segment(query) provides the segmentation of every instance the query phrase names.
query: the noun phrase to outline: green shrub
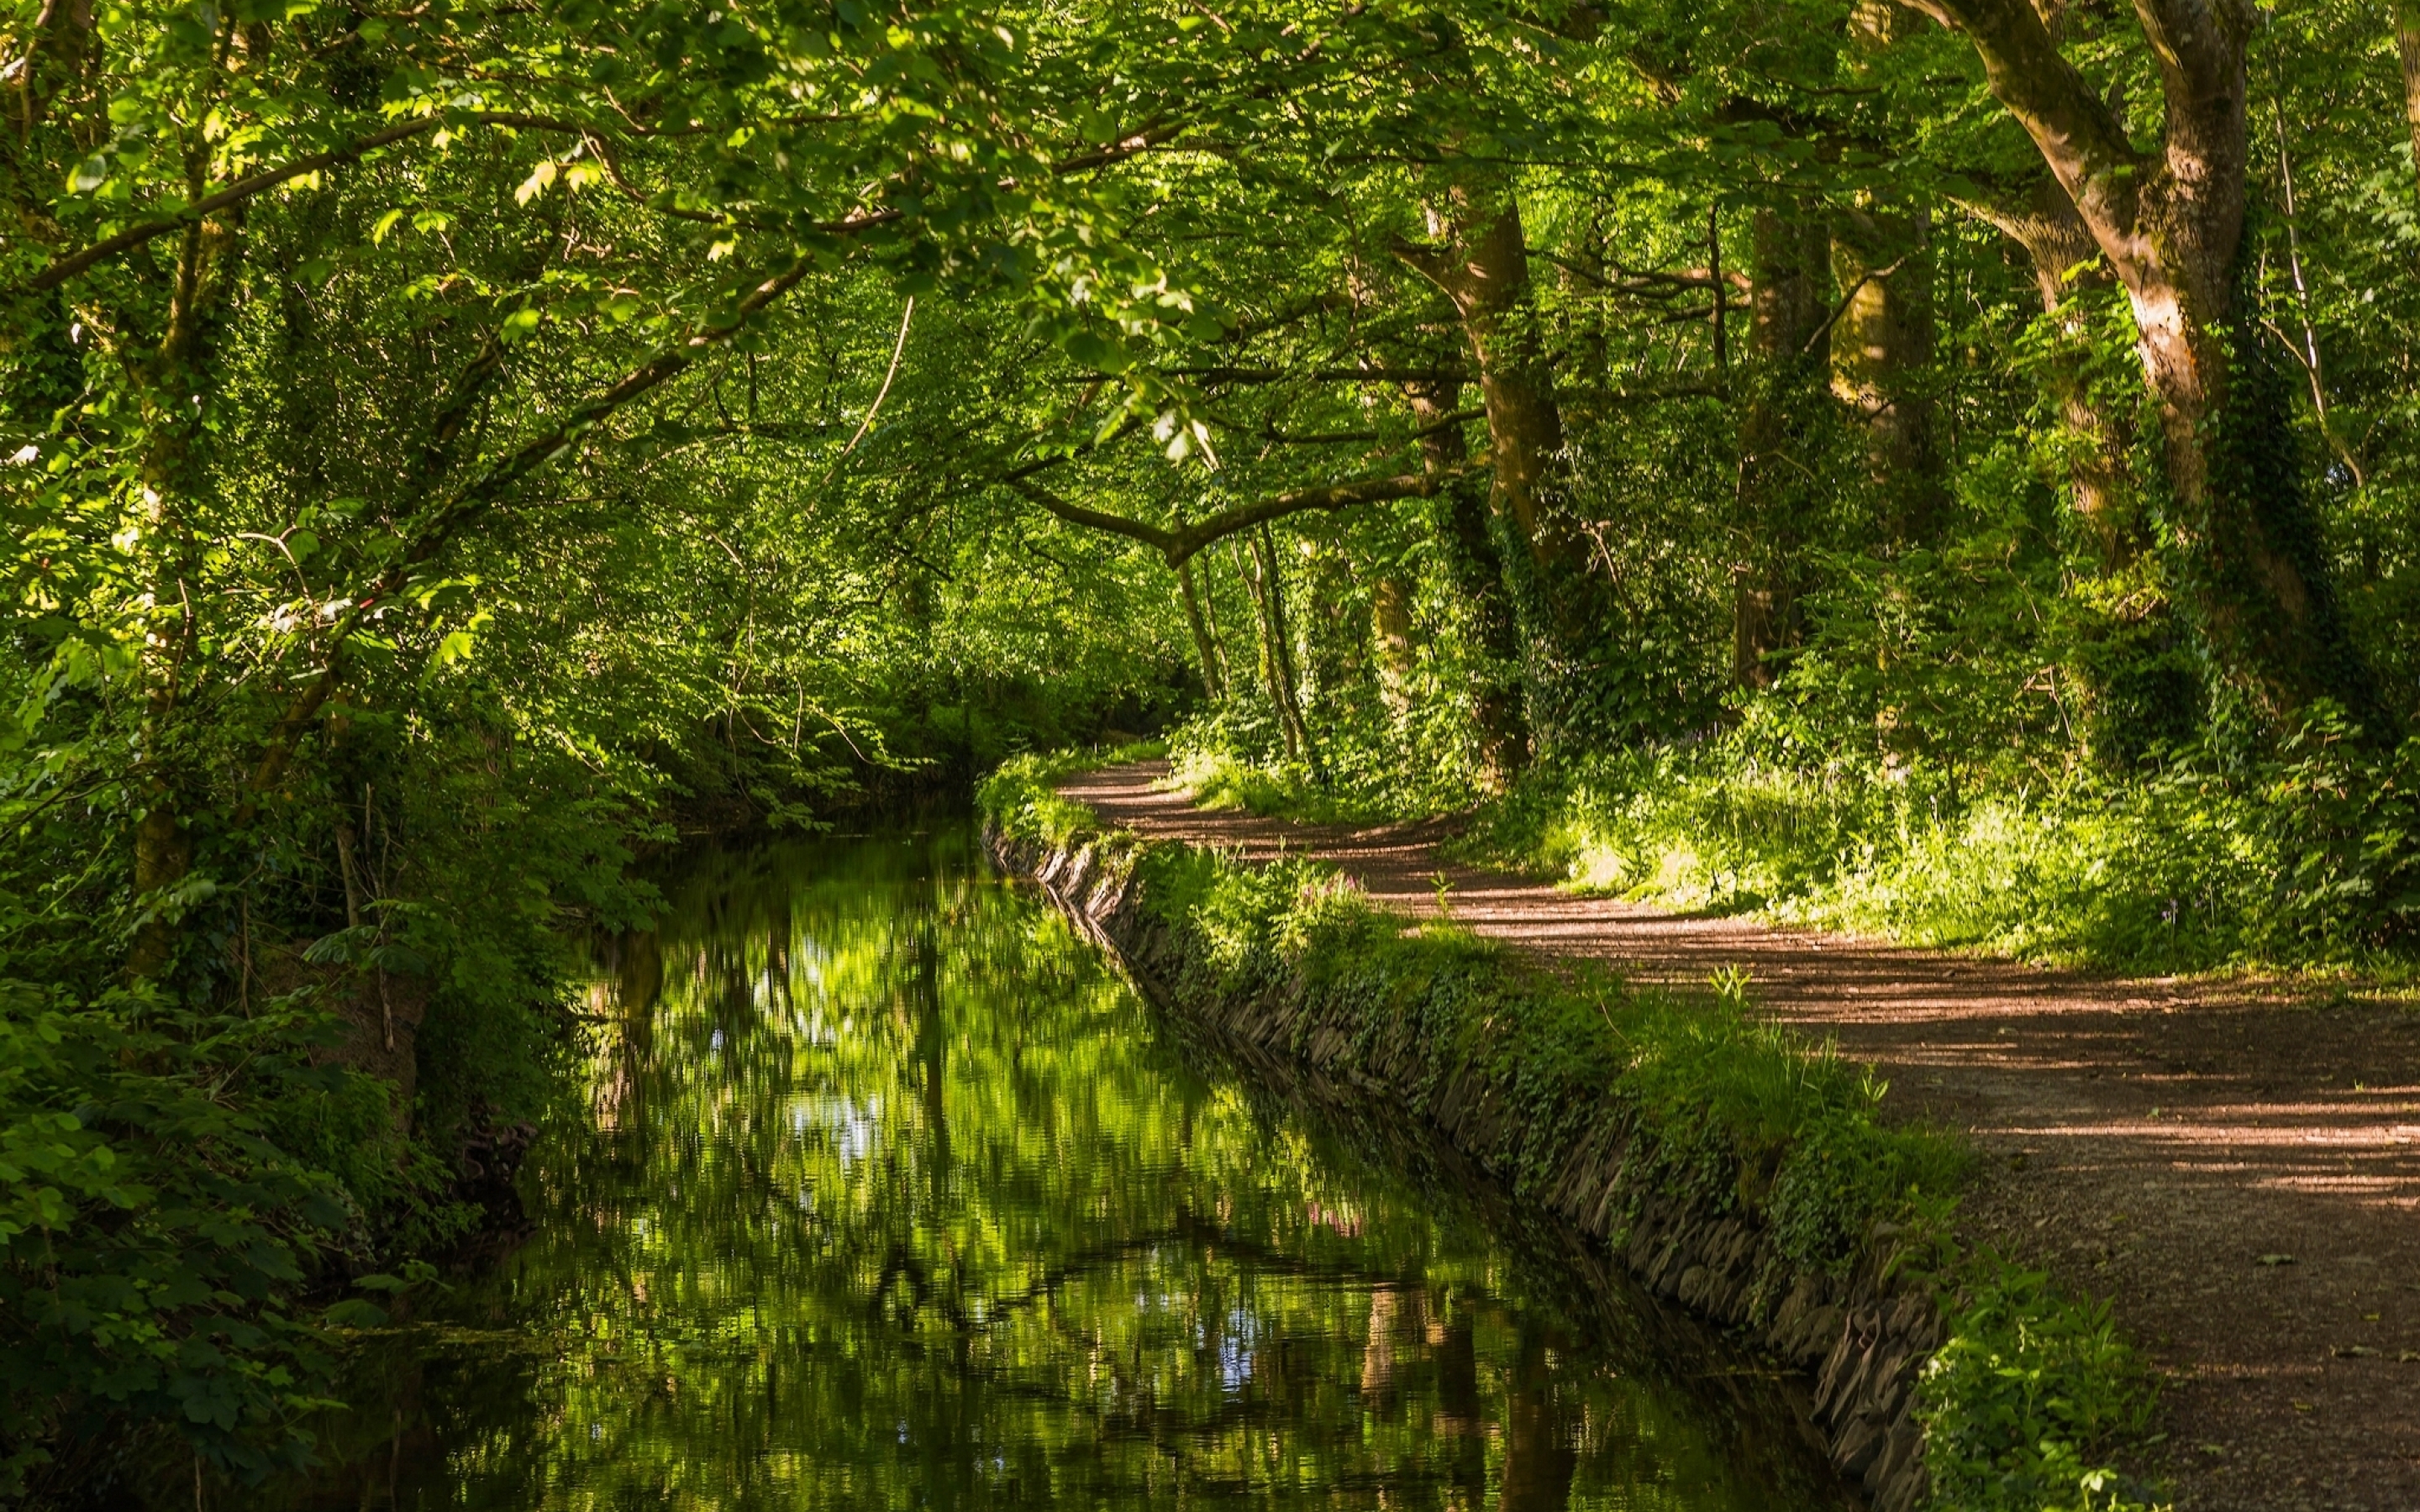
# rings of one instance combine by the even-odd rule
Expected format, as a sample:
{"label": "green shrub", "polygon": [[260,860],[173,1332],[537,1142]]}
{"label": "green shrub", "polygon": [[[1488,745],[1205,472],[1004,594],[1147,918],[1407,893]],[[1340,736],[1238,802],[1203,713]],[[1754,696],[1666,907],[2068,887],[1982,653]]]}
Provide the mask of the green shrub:
{"label": "green shrub", "polygon": [[321,1261],[358,1234],[362,1212],[341,1183],[272,1138],[272,1125],[322,1118],[349,1126],[366,1106],[392,1136],[383,1087],[313,1058],[337,1031],[301,996],[258,1006],[251,1014],[192,1012],[124,990],[85,1004],[20,981],[0,980],[0,1498],[19,1493],[58,1436],[87,1439],[123,1419],[175,1425],[196,1453],[246,1478],[304,1460],[311,1442],[299,1424],[334,1378],[322,1324],[383,1320],[363,1303],[308,1307],[302,1295]]}
{"label": "green shrub", "polygon": [[1945,1508],[2022,1509],[2025,1512],[2116,1512],[2128,1505],[2115,1473],[2089,1461],[2086,1449],[2140,1436],[2148,1427],[2151,1397],[2140,1361],[2114,1330],[2105,1304],[2078,1304],[2061,1296],[2046,1276],[1985,1253],[1970,1258],[1949,1311],[1950,1333],[1921,1373],[1916,1410],[1925,1428],[1934,1505]]}
{"label": "green shrub", "polygon": [[1023,753],[1003,763],[977,785],[977,811],[1012,838],[1058,845],[1067,844],[1077,836],[1098,827],[1095,817],[1087,808],[1060,796],[1055,785],[1070,777],[1103,766],[1156,758],[1165,753],[1164,746],[1145,741],[1094,752]]}

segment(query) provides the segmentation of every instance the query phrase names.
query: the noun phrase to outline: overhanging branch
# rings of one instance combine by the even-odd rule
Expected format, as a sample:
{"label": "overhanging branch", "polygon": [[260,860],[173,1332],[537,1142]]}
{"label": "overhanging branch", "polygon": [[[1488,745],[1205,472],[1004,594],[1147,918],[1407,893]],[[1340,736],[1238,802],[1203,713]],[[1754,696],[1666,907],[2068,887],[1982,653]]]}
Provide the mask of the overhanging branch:
{"label": "overhanging branch", "polygon": [[417,571],[437,556],[478,510],[498,501],[530,475],[575,452],[596,427],[623,406],[654,390],[745,329],[754,316],[786,294],[813,269],[813,258],[799,255],[785,269],[760,281],[721,319],[703,324],[681,342],[662,349],[612,385],[569,409],[556,424],[481,472],[421,517],[411,532],[411,546],[365,587],[331,626],[318,673],[294,695],[273,727],[251,779],[239,820],[246,823],[259,796],[280,779],[307,729],[339,682],[345,651],[369,612],[404,589]]}
{"label": "overhanging branch", "polygon": [[1171,529],[1097,510],[1067,501],[1032,481],[1031,474],[1015,475],[1000,480],[1058,517],[1074,524],[1135,540],[1158,551],[1172,570],[1221,539],[1268,521],[1313,510],[1339,511],[1366,504],[1437,494],[1448,482],[1489,465],[1484,456],[1446,468],[1287,492],[1226,509],[1204,519]]}

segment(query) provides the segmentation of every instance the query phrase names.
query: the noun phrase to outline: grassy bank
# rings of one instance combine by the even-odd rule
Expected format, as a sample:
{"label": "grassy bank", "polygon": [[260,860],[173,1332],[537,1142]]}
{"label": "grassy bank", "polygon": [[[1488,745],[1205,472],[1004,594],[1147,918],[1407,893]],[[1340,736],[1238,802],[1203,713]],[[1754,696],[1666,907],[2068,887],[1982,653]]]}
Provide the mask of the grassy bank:
{"label": "grassy bank", "polygon": [[[1960,1246],[1950,1220],[1967,1161],[1949,1137],[1885,1123],[1871,1073],[1758,1017],[1736,981],[1693,997],[1645,991],[1603,975],[1563,979],[1529,967],[1449,921],[1414,928],[1373,907],[1331,868],[1299,859],[1258,867],[1176,844],[1145,844],[1131,854],[1142,908],[1189,941],[1179,995],[1262,995],[1280,983],[1304,1006],[1298,1022],[1345,1026],[1348,1044],[1326,1052],[1432,1119],[1475,1078],[1505,1103],[1471,1152],[1528,1198],[1545,1199],[1575,1149],[1618,1134],[1623,1142],[1613,1241],[1647,1201],[1686,1194],[1699,1210],[1746,1218],[1770,1236],[1774,1257],[1751,1307],[1774,1307],[1788,1272],[1844,1274],[1884,1233],[1938,1298],[1949,1334],[1916,1387],[1933,1505],[1994,1512],[2128,1505],[2108,1460],[2146,1426],[2149,1396],[2143,1372],[2100,1310],[2062,1296],[2041,1276]],[[1095,836],[1094,817],[1050,787],[1081,762],[1029,759],[1005,766],[983,789],[985,815],[1011,835],[1065,848]]]}
{"label": "grassy bank", "polygon": [[[1705,742],[1600,754],[1530,771],[1512,793],[1476,804],[1461,854],[1473,860],[1565,878],[1575,887],[1672,907],[1855,931],[1917,946],[1975,949],[2055,964],[2152,974],[2232,969],[2335,970],[2405,980],[2420,933],[2420,741],[2391,751],[2364,748],[2324,719],[2258,762],[2187,752],[2146,772],[2009,772],[1803,748],[1775,731],[1744,727]],[[1384,782],[1312,784],[1304,771],[1252,763],[1209,745],[1178,743],[1177,775],[1197,801],[1299,819],[1361,821],[1419,817],[1434,804],[1389,805]]]}

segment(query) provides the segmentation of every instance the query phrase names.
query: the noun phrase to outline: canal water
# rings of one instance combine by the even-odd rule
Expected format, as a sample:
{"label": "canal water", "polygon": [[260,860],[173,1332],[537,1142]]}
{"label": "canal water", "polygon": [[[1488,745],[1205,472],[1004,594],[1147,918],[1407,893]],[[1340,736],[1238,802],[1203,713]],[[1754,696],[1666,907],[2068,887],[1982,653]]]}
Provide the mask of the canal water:
{"label": "canal water", "polygon": [[1225,1507],[1791,1509],[1847,1506],[1774,1373],[1646,1301],[1560,1231],[1524,1218],[1401,1116],[1249,1062],[1157,1014],[1032,889],[996,877],[970,829],[957,826],[700,854],[669,883],[661,928],[607,951],[591,995],[586,1096],[544,1129],[520,1176],[533,1233],[488,1271],[426,1301],[416,1321],[361,1343],[347,1409],[323,1429],[323,1468],[260,1498],[261,1507],[822,1509]]}

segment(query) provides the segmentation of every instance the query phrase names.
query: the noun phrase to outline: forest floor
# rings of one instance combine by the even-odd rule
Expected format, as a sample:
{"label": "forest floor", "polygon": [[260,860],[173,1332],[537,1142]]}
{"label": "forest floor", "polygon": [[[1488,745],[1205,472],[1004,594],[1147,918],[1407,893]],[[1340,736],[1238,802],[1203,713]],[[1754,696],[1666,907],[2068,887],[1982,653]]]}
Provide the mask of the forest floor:
{"label": "forest floor", "polygon": [[1417,916],[1435,913],[1442,872],[1451,918],[1479,933],[1546,958],[1604,960],[1636,980],[1698,986],[1724,966],[1747,970],[1758,1007],[1883,1069],[1895,1112],[1968,1133],[1984,1159],[1961,1223],[1969,1239],[2048,1270],[2074,1293],[2105,1297],[2161,1377],[2163,1440],[2140,1468],[2168,1481],[2180,1512],[2420,1509],[2420,1013],[2341,989],[2293,981],[2102,978],[1658,909],[1440,861],[1448,822],[1355,829],[1198,809],[1164,788],[1166,764],[1145,763],[1082,775],[1061,788],[1119,827],[1259,856],[1305,853],[1342,865],[1380,905]]}

